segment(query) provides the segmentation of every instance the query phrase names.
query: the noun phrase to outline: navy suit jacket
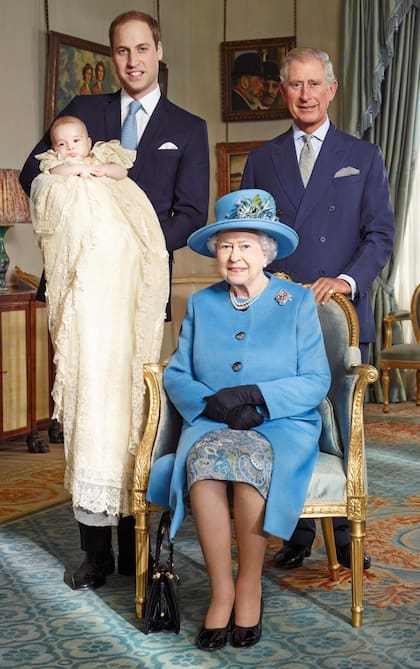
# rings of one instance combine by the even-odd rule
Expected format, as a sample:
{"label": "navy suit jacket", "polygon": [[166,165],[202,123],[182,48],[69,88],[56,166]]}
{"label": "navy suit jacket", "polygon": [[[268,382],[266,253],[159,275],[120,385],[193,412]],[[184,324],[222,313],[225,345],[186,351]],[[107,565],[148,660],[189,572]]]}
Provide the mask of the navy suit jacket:
{"label": "navy suit jacket", "polygon": [[275,261],[269,267],[269,271],[282,271],[288,273],[295,282],[311,283],[323,276],[336,277],[343,272],[355,280],[357,287],[354,303],[360,323],[360,342],[375,341],[375,325],[370,299],[370,285],[388,261],[393,247],[394,231],[394,219],[387,176],[381,152],[377,146],[344,133],[331,124],[317,159],[306,190],[302,181],[297,160],[292,129],[250,152],[243,175],[241,188],[261,188],[271,193],[276,200],[277,214],[281,221],[296,230],[300,239],[298,247],[292,255],[284,259]]}
{"label": "navy suit jacket", "polygon": [[[206,223],[208,214],[209,186],[209,153],[206,121],[173,104],[162,94],[138,146],[136,160],[128,175],[143,189],[151,201],[159,218],[170,255],[174,250],[185,246],[188,235]],[[92,142],[121,138],[121,119],[120,92],[111,94],[75,97],[58,116],[71,115],[80,118],[87,126]],[[22,186],[29,196],[32,181],[39,172],[39,162],[33,156],[50,148],[49,132],[47,132],[31,153],[22,170],[20,178]],[[178,149],[158,149],[166,142],[172,142]]]}

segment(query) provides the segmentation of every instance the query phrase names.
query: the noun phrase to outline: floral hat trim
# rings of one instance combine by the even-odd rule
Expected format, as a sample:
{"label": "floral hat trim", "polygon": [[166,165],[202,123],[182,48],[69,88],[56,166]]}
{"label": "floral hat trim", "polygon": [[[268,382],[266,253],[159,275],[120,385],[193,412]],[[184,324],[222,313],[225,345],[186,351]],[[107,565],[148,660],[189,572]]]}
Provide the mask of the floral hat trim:
{"label": "floral hat trim", "polygon": [[279,222],[279,218],[273,213],[273,203],[271,198],[262,199],[260,195],[258,194],[252,198],[246,197],[236,203],[231,210],[225,217],[228,220],[245,218],[248,219],[256,219]]}

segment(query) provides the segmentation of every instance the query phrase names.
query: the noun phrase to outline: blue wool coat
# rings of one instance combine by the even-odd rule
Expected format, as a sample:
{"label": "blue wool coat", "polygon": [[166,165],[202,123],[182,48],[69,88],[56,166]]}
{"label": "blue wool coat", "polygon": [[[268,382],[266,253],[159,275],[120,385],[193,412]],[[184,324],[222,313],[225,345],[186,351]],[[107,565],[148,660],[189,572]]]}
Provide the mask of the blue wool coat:
{"label": "blue wool coat", "polygon": [[294,530],[305,500],[307,488],[317,459],[321,421],[316,407],[329,390],[330,372],[312,290],[268,274],[270,282],[258,300],[246,311],[234,310],[229,299],[229,285],[224,281],[190,296],[179,340],[179,345],[165,372],[164,380],[167,393],[183,418],[183,428],[176,453],[160,457],[152,467],[147,497],[151,502],[169,507],[172,515],[171,536],[175,535],[185,516],[184,500],[186,481],[186,459],[193,444],[205,434],[226,425],[209,420],[201,415],[206,403],[203,398],[223,388],[247,384],[258,384],[269,413],[261,426],[254,428],[269,440],[273,449],[273,469],[264,522],[264,531],[288,540]]}

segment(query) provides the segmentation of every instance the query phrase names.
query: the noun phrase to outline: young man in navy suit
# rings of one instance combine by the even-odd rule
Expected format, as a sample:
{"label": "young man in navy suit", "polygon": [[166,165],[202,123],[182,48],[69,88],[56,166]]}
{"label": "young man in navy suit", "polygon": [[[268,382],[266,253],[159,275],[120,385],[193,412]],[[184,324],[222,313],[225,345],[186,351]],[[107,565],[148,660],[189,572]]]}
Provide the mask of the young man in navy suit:
{"label": "young man in navy suit", "polygon": [[[156,20],[143,12],[131,11],[118,16],[111,24],[109,32],[113,63],[122,88],[118,93],[75,97],[59,115],[77,116],[86,124],[92,143],[120,138],[130,103],[137,100],[142,103],[136,114],[136,130],[137,158],[128,175],[143,189],[155,208],[163,231],[171,263],[173,251],[186,245],[186,240],[193,231],[206,224],[208,212],[209,186],[209,154],[206,124],[204,120],[174,105],[161,93],[158,83],[159,62],[163,55],[159,26]],[[86,558],[72,577],[72,588],[77,589],[97,588],[105,583],[106,575],[114,571],[114,560],[111,548],[111,527],[103,517],[97,523],[93,514],[90,525],[79,522],[82,550],[86,551]],[[118,527],[118,540],[119,544],[118,569],[121,574],[135,573],[134,521],[132,517],[120,519]],[[29,195],[32,180],[39,174],[39,162],[34,156],[50,148],[50,140],[48,131],[28,157],[21,173],[21,184]]]}
{"label": "young man in navy suit", "polygon": [[[394,221],[387,176],[382,156],[378,147],[339,131],[328,119],[328,108],[336,93],[338,84],[328,54],[317,49],[297,48],[288,53],[281,67],[281,94],[293,120],[292,126],[287,132],[251,151],[245,166],[241,188],[263,188],[275,197],[279,219],[296,230],[300,239],[298,247],[290,257],[270,264],[269,270],[287,272],[295,282],[311,283],[318,304],[325,304],[334,292],[344,294],[352,300],[359,318],[362,361],[367,362],[369,343],[375,341],[375,326],[369,292],[375,278],[388,261],[393,247]],[[288,569],[299,567],[310,554],[315,534],[314,520],[301,519],[291,539],[276,555],[274,561],[277,566]],[[343,566],[350,567],[349,524],[341,519],[334,519],[334,527],[338,559]],[[303,147],[312,155],[312,167],[306,167],[306,178],[299,170]],[[365,552],[363,568],[370,568],[370,556]]]}

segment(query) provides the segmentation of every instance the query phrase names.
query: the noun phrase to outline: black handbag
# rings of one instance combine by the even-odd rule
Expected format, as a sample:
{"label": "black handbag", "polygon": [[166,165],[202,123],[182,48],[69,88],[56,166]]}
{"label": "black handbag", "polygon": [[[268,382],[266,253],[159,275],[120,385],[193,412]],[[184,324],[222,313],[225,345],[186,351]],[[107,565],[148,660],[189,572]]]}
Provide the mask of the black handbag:
{"label": "black handbag", "polygon": [[[150,632],[169,631],[179,634],[180,626],[179,595],[179,578],[174,571],[173,552],[174,548],[173,542],[169,537],[170,517],[169,512],[164,512],[161,517],[157,533],[155,554],[153,560],[152,575],[145,610],[143,631],[146,635]],[[168,556],[166,562],[161,562],[162,545],[166,537],[168,548]]]}

